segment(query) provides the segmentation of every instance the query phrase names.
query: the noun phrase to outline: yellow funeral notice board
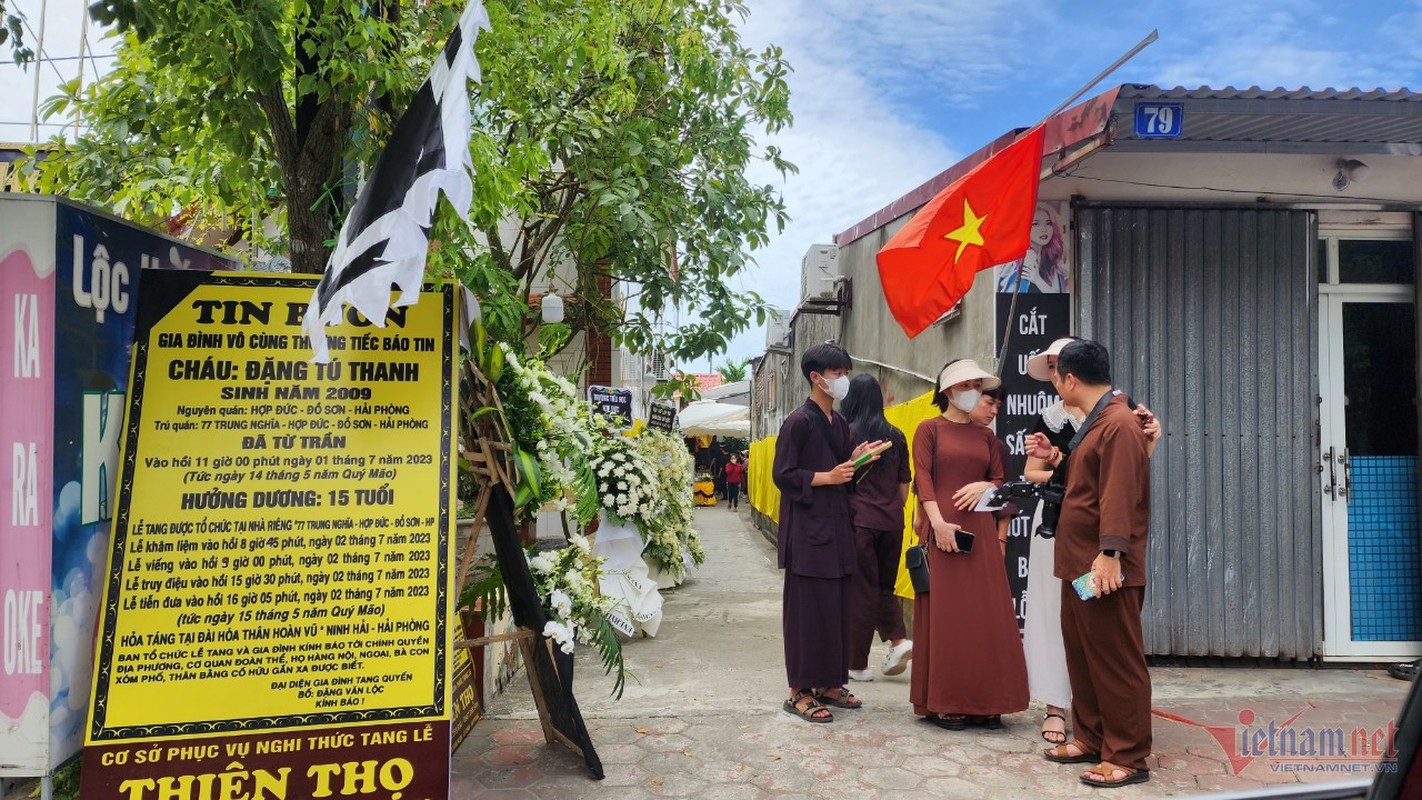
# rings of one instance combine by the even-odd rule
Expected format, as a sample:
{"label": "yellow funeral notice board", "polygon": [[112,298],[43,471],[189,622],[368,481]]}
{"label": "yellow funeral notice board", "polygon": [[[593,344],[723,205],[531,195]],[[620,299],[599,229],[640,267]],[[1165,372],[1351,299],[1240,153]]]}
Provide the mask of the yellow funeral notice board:
{"label": "yellow funeral notice board", "polygon": [[351,311],[343,325],[330,328],[331,363],[315,364],[301,324],[315,281],[245,273],[146,272],[138,311],[109,574],[100,614],[92,709],[83,764],[81,797],[135,800],[360,796],[407,800],[447,796],[450,719],[451,526],[455,341],[452,291],[424,292],[417,304],[391,311],[382,329]]}

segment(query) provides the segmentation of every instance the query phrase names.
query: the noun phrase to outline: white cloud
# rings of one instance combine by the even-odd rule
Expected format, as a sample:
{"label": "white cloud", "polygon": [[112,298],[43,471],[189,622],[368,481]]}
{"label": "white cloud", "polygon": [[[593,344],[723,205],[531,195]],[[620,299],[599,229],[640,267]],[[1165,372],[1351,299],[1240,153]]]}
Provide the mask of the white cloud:
{"label": "white cloud", "polygon": [[[1413,11],[1382,19],[1377,8],[1358,8],[1356,16],[1338,17],[1333,7],[1311,0],[1283,8],[1272,2],[1225,2],[1201,0],[1187,5],[1164,57],[1156,61],[1158,68],[1152,80],[1161,85],[1301,88],[1395,88],[1418,80],[1417,42],[1422,33],[1422,5],[1413,2]],[[1407,46],[1412,47],[1412,58],[1403,57]],[[1391,46],[1377,46],[1386,40]]]}
{"label": "white cloud", "polygon": [[[808,0],[792,0],[755,7],[742,33],[754,50],[772,42],[782,47],[794,71],[789,77],[794,126],[764,143],[777,145],[800,170],[782,183],[769,167],[758,168],[753,175],[755,182],[770,182],[781,188],[792,220],[783,233],[773,236],[769,246],[753,254],[758,264],[742,276],[741,288],[755,290],[773,305],[793,310],[800,298],[800,259],[812,244],[831,241],[833,236],[906,193],[959,158],[940,133],[922,126],[893,101],[883,82],[889,68],[886,63],[874,64],[885,48],[877,33],[856,27],[855,5],[839,0],[826,5]],[[760,354],[764,347],[764,330],[756,328],[735,338],[727,356],[738,359]],[[694,372],[709,369],[709,362],[702,360],[682,367]]]}

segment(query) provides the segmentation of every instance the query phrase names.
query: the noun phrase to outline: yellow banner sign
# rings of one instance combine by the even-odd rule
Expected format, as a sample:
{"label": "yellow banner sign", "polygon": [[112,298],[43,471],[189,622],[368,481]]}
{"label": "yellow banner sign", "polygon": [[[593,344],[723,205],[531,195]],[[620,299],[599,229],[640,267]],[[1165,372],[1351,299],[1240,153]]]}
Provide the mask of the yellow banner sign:
{"label": "yellow banner sign", "polygon": [[[454,363],[452,292],[425,292],[417,305],[391,311],[382,329],[355,315],[331,331],[332,363],[314,364],[300,325],[314,282],[248,274],[146,273],[139,308],[120,486],[87,745],[262,731],[259,743],[281,743],[311,754],[343,725],[437,720],[433,735],[422,729],[363,729],[361,745],[392,747],[396,762],[418,743],[448,755],[452,540]],[[228,770],[229,752],[191,763],[207,751],[177,751],[185,775]],[[307,728],[319,737],[272,737],[274,730]],[[136,767],[129,763],[93,765],[122,773]],[[283,763],[298,768],[302,759],[285,750]],[[167,770],[147,766],[145,773],[157,781]],[[90,785],[90,757],[86,750],[85,785]]]}

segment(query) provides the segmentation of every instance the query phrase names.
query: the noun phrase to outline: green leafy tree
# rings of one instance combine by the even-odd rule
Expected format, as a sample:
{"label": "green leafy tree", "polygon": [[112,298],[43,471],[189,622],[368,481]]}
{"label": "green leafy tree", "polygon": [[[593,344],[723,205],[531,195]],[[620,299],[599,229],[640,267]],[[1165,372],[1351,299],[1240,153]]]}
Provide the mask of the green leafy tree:
{"label": "green leafy tree", "polygon": [[[778,47],[754,53],[741,42],[736,26],[748,12],[742,0],[487,0],[492,26],[476,43],[484,80],[473,90],[475,190],[470,226],[445,207],[434,224],[430,271],[464,281],[480,295],[491,334],[522,342],[539,324],[531,298],[552,288],[567,297],[569,331],[606,331],[638,353],[659,348],[682,360],[721,351],[734,333],[764,319],[766,306],[757,294],[729,289],[730,280],[788,219],[778,190],[750,182],[746,171],[760,159],[786,174],[795,169],[774,147],[758,147],[755,136],[789,124],[787,66]],[[101,0],[91,12],[123,33],[114,70],[80,95],[72,84],[46,106],[50,115],[80,109],[88,127],[78,141],[43,164],[43,186],[151,224],[185,212],[206,229],[220,228],[269,248],[288,248],[298,272],[320,272],[362,168],[372,163],[463,6],[463,0],[271,0],[236,4],[226,0]],[[674,306],[695,322],[663,334],[655,321]],[[262,221],[280,223],[275,241],[264,240]]]}
{"label": "green leafy tree", "polygon": [[7,11],[7,0],[0,0],[0,46],[9,45],[11,56],[16,64],[24,65],[33,58],[34,54],[32,50],[25,45],[23,39],[23,30],[25,17],[11,6]]}
{"label": "green leafy tree", "polygon": [[743,359],[739,361],[731,361],[719,366],[718,371],[724,382],[731,383],[746,380],[748,376],[748,371],[749,359]]}

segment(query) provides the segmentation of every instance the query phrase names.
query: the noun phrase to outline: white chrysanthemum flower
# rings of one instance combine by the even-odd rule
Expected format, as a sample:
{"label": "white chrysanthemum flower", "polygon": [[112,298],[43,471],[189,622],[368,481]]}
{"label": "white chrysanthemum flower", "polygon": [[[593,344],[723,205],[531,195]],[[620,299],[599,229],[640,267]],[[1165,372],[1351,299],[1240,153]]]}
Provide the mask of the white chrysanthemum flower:
{"label": "white chrysanthemum flower", "polygon": [[536,571],[545,574],[549,574],[553,572],[557,565],[556,558],[548,553],[540,553],[529,559],[529,566]]}

